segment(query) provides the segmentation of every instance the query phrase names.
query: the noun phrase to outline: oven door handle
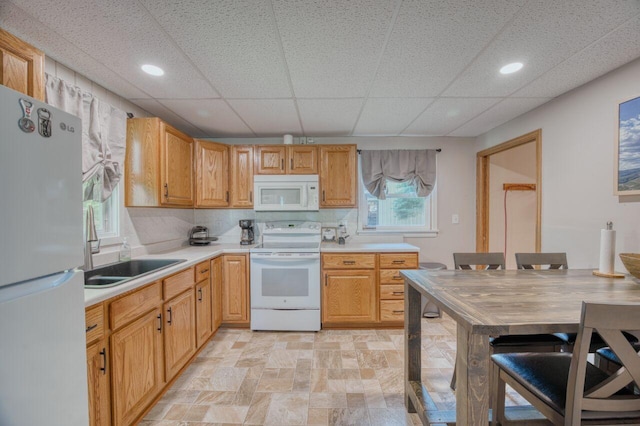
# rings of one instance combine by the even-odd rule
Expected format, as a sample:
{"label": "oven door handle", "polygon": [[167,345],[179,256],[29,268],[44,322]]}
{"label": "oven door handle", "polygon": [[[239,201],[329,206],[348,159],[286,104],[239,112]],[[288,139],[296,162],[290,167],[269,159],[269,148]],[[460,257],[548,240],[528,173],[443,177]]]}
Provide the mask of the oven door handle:
{"label": "oven door handle", "polygon": [[272,256],[274,255],[261,256],[251,255],[249,259],[253,262],[278,263],[285,262],[302,262],[310,260],[312,261],[320,258],[319,254],[314,254],[307,256]]}

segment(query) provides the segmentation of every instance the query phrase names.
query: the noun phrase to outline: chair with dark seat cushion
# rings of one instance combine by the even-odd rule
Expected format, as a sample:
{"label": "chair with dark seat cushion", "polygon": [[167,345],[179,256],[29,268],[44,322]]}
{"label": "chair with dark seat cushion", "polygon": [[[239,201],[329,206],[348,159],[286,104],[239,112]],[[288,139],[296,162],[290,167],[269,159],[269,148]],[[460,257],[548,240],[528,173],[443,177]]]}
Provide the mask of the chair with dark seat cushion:
{"label": "chair with dark seat cushion", "polygon": [[[509,385],[528,401],[555,425],[605,424],[636,423],[640,422],[640,395],[636,395],[627,387],[632,383],[640,383],[640,357],[621,331],[640,329],[640,305],[616,305],[583,303],[581,321],[574,353],[516,353],[492,355],[492,424],[499,425],[504,423],[505,383]],[[621,362],[620,370],[610,375],[588,362],[591,335],[597,330]]]}
{"label": "chair with dark seat cushion", "polygon": [[[618,370],[622,364],[619,358],[618,358],[610,347],[604,347],[597,350],[595,354],[595,359],[594,364],[604,371],[611,373]],[[640,352],[640,342],[632,342],[632,347],[636,352]]]}
{"label": "chair with dark seat cushion", "polygon": [[517,269],[533,269],[537,266],[546,266],[546,269],[568,269],[568,265],[566,253],[516,253],[515,256],[517,267]]}
{"label": "chair with dark seat cushion", "polygon": [[[494,337],[490,338],[490,342],[493,353],[516,352],[539,352],[560,351],[566,343],[562,339],[551,334],[539,334],[535,335],[507,335]],[[495,252],[491,253],[453,253],[455,269],[470,270],[474,270],[474,266],[483,265],[484,270],[495,269],[505,269],[505,261],[503,252]],[[455,367],[450,386],[455,390],[456,382],[456,370]]]}

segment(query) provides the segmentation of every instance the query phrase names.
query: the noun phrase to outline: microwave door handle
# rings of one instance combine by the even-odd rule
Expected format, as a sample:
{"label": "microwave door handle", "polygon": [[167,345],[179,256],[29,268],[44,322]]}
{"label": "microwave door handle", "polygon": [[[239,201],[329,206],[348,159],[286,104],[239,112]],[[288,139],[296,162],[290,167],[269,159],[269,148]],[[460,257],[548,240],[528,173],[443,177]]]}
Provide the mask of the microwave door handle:
{"label": "microwave door handle", "polygon": [[308,198],[309,186],[305,184],[303,187],[302,196],[302,205],[303,207],[307,207],[308,205]]}

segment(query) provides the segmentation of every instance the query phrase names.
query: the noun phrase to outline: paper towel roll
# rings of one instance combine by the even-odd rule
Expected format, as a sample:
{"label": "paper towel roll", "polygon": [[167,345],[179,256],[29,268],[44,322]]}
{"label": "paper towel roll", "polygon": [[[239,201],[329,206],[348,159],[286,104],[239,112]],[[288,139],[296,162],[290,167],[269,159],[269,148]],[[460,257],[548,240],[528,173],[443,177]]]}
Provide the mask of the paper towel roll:
{"label": "paper towel roll", "polygon": [[614,274],[615,254],[615,244],[616,230],[601,229],[600,253],[599,272],[605,274]]}
{"label": "paper towel roll", "polygon": [[289,134],[285,134],[283,137],[283,143],[288,145],[293,143],[293,136]]}

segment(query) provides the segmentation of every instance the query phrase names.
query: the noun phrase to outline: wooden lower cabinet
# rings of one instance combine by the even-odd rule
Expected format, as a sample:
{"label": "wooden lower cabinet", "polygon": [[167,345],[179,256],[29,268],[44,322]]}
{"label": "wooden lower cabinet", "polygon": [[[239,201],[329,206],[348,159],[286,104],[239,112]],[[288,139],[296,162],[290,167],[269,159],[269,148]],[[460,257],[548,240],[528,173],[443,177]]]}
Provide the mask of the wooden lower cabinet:
{"label": "wooden lower cabinet", "polygon": [[164,329],[165,357],[165,377],[167,382],[171,380],[175,375],[186,363],[196,351],[195,320],[195,307],[194,290],[191,288],[164,304],[165,330]]}
{"label": "wooden lower cabinet", "polygon": [[377,321],[377,309],[376,274],[375,270],[327,270],[323,272],[322,323],[348,323],[373,322]]}
{"label": "wooden lower cabinet", "polygon": [[114,425],[131,425],[155,397],[164,385],[162,323],[162,314],[159,308],[144,315],[111,335],[111,366],[113,418]]}
{"label": "wooden lower cabinet", "polygon": [[210,263],[212,291],[212,321],[213,331],[216,331],[220,326],[222,322],[222,293],[223,271],[223,257],[216,257],[218,258],[212,259]]}
{"label": "wooden lower cabinet", "polygon": [[213,331],[212,324],[213,323],[212,306],[211,283],[209,279],[196,284],[195,296],[196,300],[195,304],[196,312],[196,342],[198,349],[210,338]]}
{"label": "wooden lower cabinet", "polygon": [[87,347],[88,398],[89,400],[89,418],[91,426],[109,426],[111,422],[110,382],[109,384],[110,371],[108,371],[108,361],[109,357],[108,350],[108,342],[105,338]]}
{"label": "wooden lower cabinet", "polygon": [[222,322],[236,324],[244,324],[249,322],[249,305],[248,301],[249,290],[248,263],[246,255],[223,255],[222,267],[223,271],[223,286],[222,291],[223,295],[222,308]]}

